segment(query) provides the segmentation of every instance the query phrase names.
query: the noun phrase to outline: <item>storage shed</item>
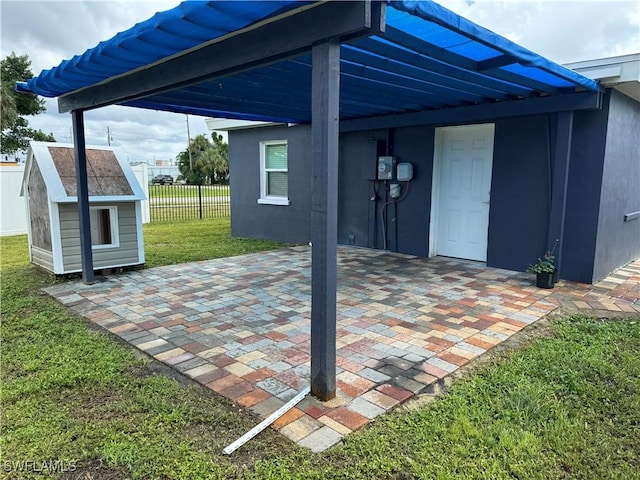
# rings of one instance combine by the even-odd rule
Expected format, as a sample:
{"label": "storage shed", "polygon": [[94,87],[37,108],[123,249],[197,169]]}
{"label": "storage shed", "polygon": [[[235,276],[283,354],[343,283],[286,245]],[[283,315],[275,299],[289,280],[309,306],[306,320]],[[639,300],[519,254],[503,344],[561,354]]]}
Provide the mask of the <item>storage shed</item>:
{"label": "storage shed", "polygon": [[[55,274],[66,274],[82,271],[80,247],[80,235],[74,150],[73,145],[31,141],[26,164],[21,193],[26,200],[29,248],[31,262]],[[89,193],[91,238],[95,270],[144,264],[144,247],[142,227],[141,201],[146,198],[130,166],[116,155],[113,149],[102,147],[88,147],[86,151]]]}

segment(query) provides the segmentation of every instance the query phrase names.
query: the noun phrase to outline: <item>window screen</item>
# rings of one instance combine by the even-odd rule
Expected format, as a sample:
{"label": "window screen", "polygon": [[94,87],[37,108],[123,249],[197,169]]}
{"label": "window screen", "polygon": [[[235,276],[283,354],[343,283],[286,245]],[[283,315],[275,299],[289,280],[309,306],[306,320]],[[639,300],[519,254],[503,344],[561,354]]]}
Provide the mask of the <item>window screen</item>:
{"label": "window screen", "polygon": [[265,192],[267,196],[274,197],[288,197],[288,163],[287,144],[267,144],[265,147],[265,178],[266,184]]}

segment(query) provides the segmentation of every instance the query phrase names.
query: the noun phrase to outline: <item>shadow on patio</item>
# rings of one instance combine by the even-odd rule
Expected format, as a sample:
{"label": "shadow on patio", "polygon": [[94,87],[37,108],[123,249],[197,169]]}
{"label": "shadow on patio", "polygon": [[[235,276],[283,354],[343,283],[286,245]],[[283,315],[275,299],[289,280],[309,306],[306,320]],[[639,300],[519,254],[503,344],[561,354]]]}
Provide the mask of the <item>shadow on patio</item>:
{"label": "shadow on patio", "polygon": [[[534,288],[530,275],[485,267],[482,263],[443,258],[428,259],[373,250],[340,247],[338,271],[337,380],[338,396],[326,404],[308,397],[272,425],[289,439],[318,452],[451,373],[530,324],[558,308],[640,312],[640,262],[633,263],[594,286],[564,282],[552,291]],[[106,282],[89,286],[74,281],[45,289],[66,306],[214,391],[229,398],[264,419],[309,384],[310,253],[308,247],[295,247],[231,258],[155,268],[109,277]]]}

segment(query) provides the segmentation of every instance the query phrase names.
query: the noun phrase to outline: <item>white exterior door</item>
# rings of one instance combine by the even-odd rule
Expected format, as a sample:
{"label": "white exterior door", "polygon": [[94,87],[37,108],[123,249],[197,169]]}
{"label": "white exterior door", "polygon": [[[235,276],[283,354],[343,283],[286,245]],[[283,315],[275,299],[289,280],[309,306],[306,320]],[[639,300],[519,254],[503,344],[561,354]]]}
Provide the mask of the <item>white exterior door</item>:
{"label": "white exterior door", "polygon": [[495,124],[477,125],[440,128],[436,130],[436,146],[434,168],[433,200],[431,234],[431,254],[481,261],[486,261],[493,151]]}

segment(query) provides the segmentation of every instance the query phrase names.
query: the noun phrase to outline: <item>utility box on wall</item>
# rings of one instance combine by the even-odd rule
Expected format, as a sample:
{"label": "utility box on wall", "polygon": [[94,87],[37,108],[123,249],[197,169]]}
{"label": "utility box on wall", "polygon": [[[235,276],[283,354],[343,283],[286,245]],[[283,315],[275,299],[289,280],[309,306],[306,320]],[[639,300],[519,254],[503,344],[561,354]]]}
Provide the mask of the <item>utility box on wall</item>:
{"label": "utility box on wall", "polygon": [[409,163],[399,163],[397,167],[397,181],[409,181],[413,179],[413,164]]}
{"label": "utility box on wall", "polygon": [[[80,237],[74,147],[57,143],[31,142],[23,177],[21,195],[26,198],[27,222],[30,258],[31,262],[55,274],[66,274],[82,271],[80,249]],[[147,199],[128,163],[118,158],[111,148],[91,147],[86,149],[88,177],[92,249],[95,269],[105,269],[144,264],[141,201]]]}
{"label": "utility box on wall", "polygon": [[394,175],[395,165],[395,157],[391,156],[379,156],[378,159],[378,180],[392,180]]}

